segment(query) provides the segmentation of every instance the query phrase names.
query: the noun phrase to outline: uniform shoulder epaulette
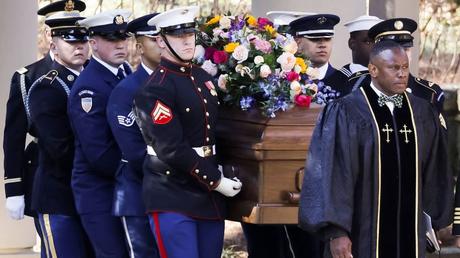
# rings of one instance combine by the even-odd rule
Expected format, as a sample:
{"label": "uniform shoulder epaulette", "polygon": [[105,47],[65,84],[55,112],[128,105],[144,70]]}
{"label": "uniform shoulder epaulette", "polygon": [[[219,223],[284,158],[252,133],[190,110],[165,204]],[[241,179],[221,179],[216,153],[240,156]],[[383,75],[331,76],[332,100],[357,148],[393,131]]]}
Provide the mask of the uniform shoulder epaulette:
{"label": "uniform shoulder epaulette", "polygon": [[359,71],[361,72],[357,72],[351,75],[348,80],[351,81],[362,76],[365,76],[369,74],[369,71]]}
{"label": "uniform shoulder epaulette", "polygon": [[418,77],[414,77],[416,82],[426,87],[430,87],[430,88],[434,86],[435,85],[436,85],[435,83],[424,79],[422,79]]}
{"label": "uniform shoulder epaulette", "polygon": [[28,69],[24,67],[21,68],[17,70],[15,71],[20,74],[24,74],[28,72]]}
{"label": "uniform shoulder epaulette", "polygon": [[52,70],[50,71],[43,77],[42,81],[49,81],[49,84],[51,84],[57,76],[58,74],[58,72],[56,70]]}

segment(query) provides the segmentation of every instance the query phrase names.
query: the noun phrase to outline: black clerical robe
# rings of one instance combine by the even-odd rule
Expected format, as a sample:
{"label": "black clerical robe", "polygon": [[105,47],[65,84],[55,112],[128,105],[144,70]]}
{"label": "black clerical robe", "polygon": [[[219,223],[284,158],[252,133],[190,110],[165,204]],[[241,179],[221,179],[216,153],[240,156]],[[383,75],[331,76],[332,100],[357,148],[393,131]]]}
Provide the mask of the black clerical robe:
{"label": "black clerical robe", "polygon": [[310,145],[301,195],[299,218],[300,226],[305,230],[329,236],[332,232],[348,234],[352,242],[352,253],[355,258],[424,257],[425,245],[425,232],[422,211],[426,212],[432,217],[433,226],[437,229],[447,226],[451,222],[452,200],[452,177],[447,165],[446,141],[441,135],[445,129],[441,122],[441,117],[426,101],[408,93],[403,94],[403,108],[395,107],[393,116],[386,105],[380,107],[377,102],[377,94],[367,85],[346,96],[328,104],[318,120]]}

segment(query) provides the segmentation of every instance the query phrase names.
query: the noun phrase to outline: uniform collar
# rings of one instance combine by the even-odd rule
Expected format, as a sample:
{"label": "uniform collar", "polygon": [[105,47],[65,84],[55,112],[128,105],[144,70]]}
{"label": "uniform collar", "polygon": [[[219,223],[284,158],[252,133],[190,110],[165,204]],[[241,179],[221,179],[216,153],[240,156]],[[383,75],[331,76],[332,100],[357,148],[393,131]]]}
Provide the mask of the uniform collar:
{"label": "uniform collar", "polygon": [[192,65],[193,64],[190,64],[186,65],[175,62],[163,57],[161,60],[160,65],[167,69],[181,74],[188,75],[191,73]]}
{"label": "uniform collar", "polygon": [[105,62],[96,56],[94,54],[92,57],[99,63],[109,70],[112,74],[113,73],[116,77],[118,73],[118,69],[121,68],[124,70],[123,64],[122,64],[118,67],[114,67]]}
{"label": "uniform collar", "polygon": [[146,71],[148,75],[151,75],[153,72],[153,70],[151,69],[146,65],[142,62],[141,63],[142,68]]}
{"label": "uniform collar", "polygon": [[325,78],[329,65],[329,63],[327,63],[317,68],[319,73],[318,79],[321,80],[323,80]]}
{"label": "uniform collar", "polygon": [[352,63],[350,63],[349,68],[352,74],[355,74],[357,72],[367,71],[368,69],[368,68],[360,64]]}

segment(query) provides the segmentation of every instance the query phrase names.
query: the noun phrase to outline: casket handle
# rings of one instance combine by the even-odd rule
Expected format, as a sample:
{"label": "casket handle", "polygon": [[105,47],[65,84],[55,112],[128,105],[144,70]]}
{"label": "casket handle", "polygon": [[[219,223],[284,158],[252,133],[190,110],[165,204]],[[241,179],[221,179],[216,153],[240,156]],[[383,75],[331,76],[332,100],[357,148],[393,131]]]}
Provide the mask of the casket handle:
{"label": "casket handle", "polygon": [[295,178],[295,185],[298,192],[288,192],[288,201],[289,203],[298,204],[300,200],[300,193],[302,186],[303,179],[304,173],[304,167],[301,167],[301,168],[297,170]]}

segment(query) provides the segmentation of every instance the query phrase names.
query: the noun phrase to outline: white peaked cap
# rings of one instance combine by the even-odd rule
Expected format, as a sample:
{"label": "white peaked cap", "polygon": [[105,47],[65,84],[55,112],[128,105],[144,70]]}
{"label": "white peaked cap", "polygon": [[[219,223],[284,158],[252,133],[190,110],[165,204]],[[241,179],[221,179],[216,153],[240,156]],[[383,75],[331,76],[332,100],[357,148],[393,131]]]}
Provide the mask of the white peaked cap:
{"label": "white peaked cap", "polygon": [[349,33],[356,31],[364,31],[368,30],[376,24],[381,22],[383,20],[375,16],[363,15],[355,19],[344,24],[344,26],[348,28]]}
{"label": "white peaked cap", "polygon": [[165,28],[183,24],[194,23],[195,19],[198,15],[199,11],[199,6],[186,6],[184,7],[180,7],[161,13],[150,19],[147,23],[150,26],[155,26],[159,32],[163,28]]}
{"label": "white peaked cap", "polygon": [[314,15],[315,13],[306,12],[290,11],[271,11],[266,13],[266,14],[271,21],[273,21],[274,25],[289,25],[292,21],[305,16]]}
{"label": "white peaked cap", "polygon": [[118,16],[122,16],[123,18],[123,23],[128,22],[128,19],[131,14],[132,13],[128,10],[122,9],[117,9],[113,10],[110,10],[99,13],[93,16],[87,18],[78,22],[78,24],[87,28],[113,24],[118,24],[122,21],[119,19],[114,19]]}

